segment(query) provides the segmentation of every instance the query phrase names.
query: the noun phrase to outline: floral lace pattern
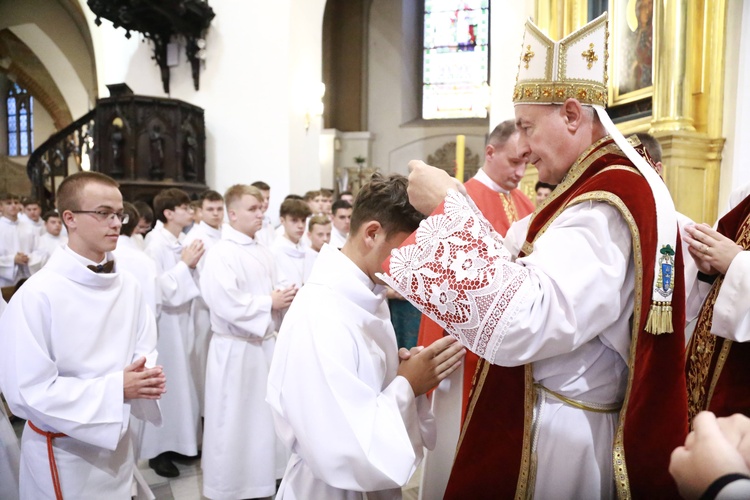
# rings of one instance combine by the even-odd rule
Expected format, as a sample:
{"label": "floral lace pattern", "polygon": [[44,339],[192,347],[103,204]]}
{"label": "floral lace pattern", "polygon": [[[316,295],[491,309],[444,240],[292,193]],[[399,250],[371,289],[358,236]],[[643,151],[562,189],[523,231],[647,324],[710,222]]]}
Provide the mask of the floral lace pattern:
{"label": "floral lace pattern", "polygon": [[508,324],[513,320],[526,295],[532,291],[527,268],[511,262],[511,255],[503,245],[503,240],[469,198],[455,191],[449,191],[445,201],[445,213],[429,217],[422,222],[416,233],[415,243],[392,251],[388,275],[381,276],[386,283],[480,356],[492,361],[507,331]]}

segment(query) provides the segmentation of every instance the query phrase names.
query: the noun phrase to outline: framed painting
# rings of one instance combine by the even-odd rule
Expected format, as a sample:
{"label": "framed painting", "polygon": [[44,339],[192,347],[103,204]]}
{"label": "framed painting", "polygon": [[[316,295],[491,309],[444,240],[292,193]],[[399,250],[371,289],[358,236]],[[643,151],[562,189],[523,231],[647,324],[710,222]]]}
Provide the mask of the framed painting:
{"label": "framed painting", "polygon": [[653,22],[654,0],[609,0],[611,41],[610,78],[611,88],[609,106],[618,106],[653,97]]}

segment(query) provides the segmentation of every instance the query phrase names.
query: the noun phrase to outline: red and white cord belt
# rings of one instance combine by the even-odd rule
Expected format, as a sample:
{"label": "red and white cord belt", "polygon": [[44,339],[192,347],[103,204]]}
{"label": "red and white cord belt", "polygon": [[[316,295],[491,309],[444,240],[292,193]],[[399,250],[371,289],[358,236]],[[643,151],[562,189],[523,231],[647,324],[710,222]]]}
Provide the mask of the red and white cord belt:
{"label": "red and white cord belt", "polygon": [[29,426],[32,430],[46,438],[49,463],[51,475],[56,497],[57,500],[63,500],[63,497],[56,463],[54,454],[52,441],[54,438],[67,437],[65,433],[57,433],[41,430],[29,420],[28,422]]}

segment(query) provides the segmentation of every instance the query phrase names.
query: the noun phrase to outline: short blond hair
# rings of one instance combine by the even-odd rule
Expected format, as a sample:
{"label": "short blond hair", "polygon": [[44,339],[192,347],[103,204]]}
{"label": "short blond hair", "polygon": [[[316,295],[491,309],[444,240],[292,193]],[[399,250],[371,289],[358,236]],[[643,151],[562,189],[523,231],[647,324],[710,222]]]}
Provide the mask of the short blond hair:
{"label": "short blond hair", "polygon": [[308,231],[312,232],[312,227],[317,224],[318,225],[324,225],[331,224],[330,219],[326,215],[322,214],[318,214],[313,216],[309,219],[308,226]]}
{"label": "short blond hair", "polygon": [[263,197],[261,191],[254,186],[241,184],[236,184],[227,189],[224,195],[224,199],[227,209],[236,202],[240,200],[245,195],[249,195],[255,197],[258,201],[263,202]]}

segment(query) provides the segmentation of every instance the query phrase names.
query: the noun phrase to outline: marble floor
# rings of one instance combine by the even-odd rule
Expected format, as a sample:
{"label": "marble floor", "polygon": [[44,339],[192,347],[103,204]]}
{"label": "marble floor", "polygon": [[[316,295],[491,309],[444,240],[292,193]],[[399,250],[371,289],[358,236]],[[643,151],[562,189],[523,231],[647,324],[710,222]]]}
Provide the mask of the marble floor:
{"label": "marble floor", "polygon": [[[193,462],[184,464],[174,463],[180,471],[180,477],[172,479],[163,478],[155,474],[147,465],[147,461],[139,462],[139,469],[148,483],[157,500],[201,500],[207,498],[202,496],[202,476],[199,459]],[[417,500],[419,489],[419,479],[421,475],[421,466],[403,489],[403,500]]]}
{"label": "marble floor", "polygon": [[[148,484],[157,500],[201,500],[207,498],[202,496],[202,474],[200,466],[200,459],[183,463],[175,462],[180,472],[180,476],[171,480],[157,475],[153,470],[148,467],[147,461],[141,461],[138,465],[141,473]],[[403,500],[417,500],[419,489],[419,479],[421,475],[421,466],[403,489]],[[24,424],[23,420],[18,419],[13,422],[13,427],[20,439]]]}

